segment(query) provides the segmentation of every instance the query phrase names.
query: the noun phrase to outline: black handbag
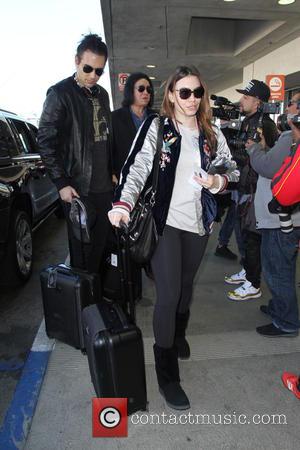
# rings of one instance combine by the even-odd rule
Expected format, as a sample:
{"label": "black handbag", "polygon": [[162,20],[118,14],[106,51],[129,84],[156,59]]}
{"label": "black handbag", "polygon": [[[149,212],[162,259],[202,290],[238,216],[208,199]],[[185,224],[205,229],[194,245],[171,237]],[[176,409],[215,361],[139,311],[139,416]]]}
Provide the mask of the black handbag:
{"label": "black handbag", "polygon": [[151,187],[140,196],[134,208],[133,209],[128,227],[130,253],[132,260],[139,264],[144,265],[150,261],[158,243],[158,235],[155,222],[153,217],[152,210],[155,203],[155,197],[158,181],[160,155],[163,142],[163,137],[164,117],[159,116],[159,124],[156,148],[156,153],[154,158],[152,183]]}

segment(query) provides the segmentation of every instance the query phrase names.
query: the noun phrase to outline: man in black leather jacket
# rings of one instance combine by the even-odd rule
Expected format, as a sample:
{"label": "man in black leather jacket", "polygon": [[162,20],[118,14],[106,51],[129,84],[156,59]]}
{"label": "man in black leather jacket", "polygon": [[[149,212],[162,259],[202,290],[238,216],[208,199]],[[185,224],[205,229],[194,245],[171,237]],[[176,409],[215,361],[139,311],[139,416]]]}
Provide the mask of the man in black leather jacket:
{"label": "man in black leather jacket", "polygon": [[[75,74],[61,81],[49,88],[40,121],[38,140],[41,155],[50,176],[57,188],[61,199],[67,220],[71,265],[78,268],[85,268],[91,272],[98,272],[100,265],[106,239],[110,229],[107,213],[111,206],[113,187],[112,181],[111,140],[111,117],[108,93],[97,83],[103,72],[107,59],[107,47],[100,37],[94,34],[84,36],[77,49],[75,60],[76,70]],[[69,217],[70,205],[74,197],[79,197],[85,205],[89,214],[90,238],[90,243],[84,244],[84,254],[80,241],[75,237]]]}

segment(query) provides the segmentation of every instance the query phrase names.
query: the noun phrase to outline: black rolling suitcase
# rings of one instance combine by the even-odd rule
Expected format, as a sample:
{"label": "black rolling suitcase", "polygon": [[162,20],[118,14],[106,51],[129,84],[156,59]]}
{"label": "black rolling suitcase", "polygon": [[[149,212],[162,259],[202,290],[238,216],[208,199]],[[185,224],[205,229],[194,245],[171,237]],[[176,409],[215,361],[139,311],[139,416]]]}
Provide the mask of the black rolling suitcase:
{"label": "black rolling suitcase", "polygon": [[[84,349],[84,342],[82,318],[82,310],[87,306],[95,303],[100,300],[101,295],[99,274],[92,274],[80,269],[77,269],[61,264],[46,267],[41,273],[40,276],[46,331],[48,337],[57,339],[79,349]],[[82,257],[84,265],[86,265],[84,253],[80,210],[79,216]]]}
{"label": "black rolling suitcase", "polygon": [[[124,301],[122,293],[122,285],[121,280],[122,272],[117,243],[116,236],[112,234],[107,243],[104,255],[104,260],[102,270],[102,275],[101,279],[102,283],[102,290],[104,299],[115,302],[124,307]],[[142,297],[142,268],[132,261],[130,262],[133,291],[133,298],[135,302],[139,301]]]}
{"label": "black rolling suitcase", "polygon": [[90,274],[81,270],[68,267],[64,264],[60,264],[45,268],[40,275],[43,304],[46,330],[48,337],[57,339],[79,349],[84,349],[84,342],[82,320],[82,312],[83,308],[98,301],[100,297],[100,282],[99,275],[95,274]]}
{"label": "black rolling suitcase", "polygon": [[118,242],[123,241],[119,248],[119,253],[121,261],[121,272],[122,294],[129,309],[127,315],[118,303],[104,303],[92,305],[84,309],[83,314],[85,345],[88,359],[91,378],[97,397],[128,398],[128,415],[139,410],[147,410],[147,399],[144,354],[142,335],[140,330],[135,324],[135,308],[133,298],[131,277],[128,251],[126,247],[127,239],[121,237]]}

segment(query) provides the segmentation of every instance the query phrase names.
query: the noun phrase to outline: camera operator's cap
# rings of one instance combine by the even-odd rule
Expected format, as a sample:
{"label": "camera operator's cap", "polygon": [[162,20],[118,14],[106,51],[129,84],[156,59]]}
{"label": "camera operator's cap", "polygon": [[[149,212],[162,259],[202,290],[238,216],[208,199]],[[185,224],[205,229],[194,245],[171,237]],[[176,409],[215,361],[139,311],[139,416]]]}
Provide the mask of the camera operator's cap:
{"label": "camera operator's cap", "polygon": [[264,82],[254,79],[250,81],[247,84],[244,89],[236,89],[236,91],[242,94],[250,96],[255,97],[264,102],[268,102],[268,101],[270,97],[270,89]]}

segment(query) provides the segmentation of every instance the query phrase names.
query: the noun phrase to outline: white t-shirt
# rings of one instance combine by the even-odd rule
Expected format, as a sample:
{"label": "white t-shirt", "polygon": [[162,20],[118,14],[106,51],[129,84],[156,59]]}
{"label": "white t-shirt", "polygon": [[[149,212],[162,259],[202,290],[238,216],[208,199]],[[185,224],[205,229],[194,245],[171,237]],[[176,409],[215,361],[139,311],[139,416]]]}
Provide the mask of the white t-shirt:
{"label": "white t-shirt", "polygon": [[199,173],[201,165],[199,146],[199,129],[191,129],[179,124],[178,124],[180,133],[182,137],[180,154],[176,170],[175,181],[166,224],[176,228],[192,232],[198,233],[198,228],[195,202],[200,201],[201,193],[192,185],[190,181],[195,172]]}

